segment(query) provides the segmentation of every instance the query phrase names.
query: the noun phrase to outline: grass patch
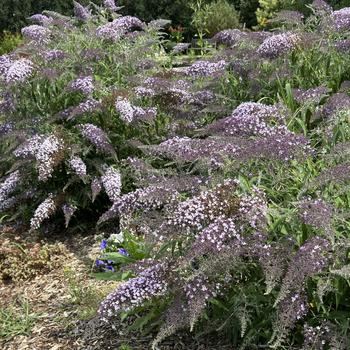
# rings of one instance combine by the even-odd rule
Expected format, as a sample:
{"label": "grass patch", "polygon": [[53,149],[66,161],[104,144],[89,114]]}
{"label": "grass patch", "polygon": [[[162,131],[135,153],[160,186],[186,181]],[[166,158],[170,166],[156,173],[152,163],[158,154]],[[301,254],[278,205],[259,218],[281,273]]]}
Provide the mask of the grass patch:
{"label": "grass patch", "polygon": [[24,299],[18,301],[5,308],[0,308],[0,339],[9,340],[18,335],[28,335],[33,327],[38,317],[36,313],[32,312],[30,305],[28,301]]}

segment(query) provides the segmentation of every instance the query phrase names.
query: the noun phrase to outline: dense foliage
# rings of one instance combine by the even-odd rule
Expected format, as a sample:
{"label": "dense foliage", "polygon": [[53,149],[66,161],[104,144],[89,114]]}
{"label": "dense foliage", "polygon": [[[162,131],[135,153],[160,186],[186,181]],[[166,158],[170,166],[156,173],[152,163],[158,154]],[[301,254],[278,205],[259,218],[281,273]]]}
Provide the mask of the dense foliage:
{"label": "dense foliage", "polygon": [[95,225],[109,236],[101,242],[101,257],[96,262],[96,277],[126,280],[100,304],[101,324],[131,317],[134,328],[147,326],[158,331],[151,347],[159,348],[163,339],[183,328],[202,333],[213,333],[242,350],[263,347],[279,349],[349,349],[349,257],[350,246],[349,233],[350,127],[350,8],[334,10],[322,0],[315,0],[311,6],[312,15],[306,18],[298,12],[282,11],[273,19],[281,26],[274,32],[227,29],[215,34],[211,41],[216,46],[207,50],[204,57],[195,56],[188,44],[178,43],[171,52],[165,52],[162,34],[163,21],[141,22],[138,18],[118,15],[114,1],[106,0],[102,6],[91,10],[75,2],[75,17],[66,17],[49,11],[31,18],[40,23],[21,29],[27,43],[12,53],[0,57],[1,91],[1,166],[0,203],[2,212],[24,220],[35,230],[70,226],[80,228]]}

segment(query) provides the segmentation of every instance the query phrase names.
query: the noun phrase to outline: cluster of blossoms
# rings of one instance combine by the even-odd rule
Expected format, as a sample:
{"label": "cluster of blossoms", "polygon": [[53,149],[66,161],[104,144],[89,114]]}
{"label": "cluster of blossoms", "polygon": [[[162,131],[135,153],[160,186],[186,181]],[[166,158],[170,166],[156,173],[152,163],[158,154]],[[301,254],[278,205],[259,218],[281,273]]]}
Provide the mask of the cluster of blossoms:
{"label": "cluster of blossoms", "polygon": [[74,5],[74,16],[80,21],[85,22],[90,19],[91,15],[91,13],[88,9],[77,2],[75,1],[73,1]]}
{"label": "cluster of blossoms", "polygon": [[121,176],[119,171],[111,167],[109,167],[101,178],[102,183],[107,194],[111,202],[117,202],[120,197],[122,183],[121,185]]}
{"label": "cluster of blossoms", "polygon": [[124,31],[128,31],[134,29],[143,29],[144,25],[144,24],[139,18],[132,16],[123,16],[116,19],[116,27],[123,29]]}
{"label": "cluster of blossoms", "polygon": [[85,164],[81,158],[77,156],[74,156],[69,160],[69,164],[72,169],[79,177],[84,178],[87,174],[87,169]]}
{"label": "cluster of blossoms", "polygon": [[37,161],[37,164],[39,176],[39,180],[44,181],[51,177],[55,166],[60,160],[61,153],[64,148],[64,144],[63,140],[52,134],[45,138],[42,143],[34,154]]}
{"label": "cluster of blossoms", "polygon": [[70,204],[65,203],[65,204],[61,205],[63,206],[61,207],[64,215],[65,221],[65,227],[67,228],[72,217],[76,211],[77,209],[77,207]]}
{"label": "cluster of blossoms", "polygon": [[271,134],[263,138],[256,139],[250,142],[237,153],[236,157],[238,161],[243,162],[252,159],[276,160],[284,162],[288,162],[294,159],[304,159],[313,154],[314,152],[307,138],[303,136],[289,131],[285,126],[282,126],[277,128],[273,128]]}
{"label": "cluster of blossoms", "polygon": [[[0,137],[7,135],[10,133],[14,130],[14,123],[10,122],[6,122],[6,123],[0,125]],[[2,108],[6,107],[0,103],[0,112],[4,111],[3,110]]]}
{"label": "cluster of blossoms", "polygon": [[101,110],[102,106],[101,102],[92,98],[90,98],[86,100],[80,103],[80,104],[73,108],[70,114],[69,119],[72,118],[88,113],[90,113],[97,112]]}
{"label": "cluster of blossoms", "polygon": [[217,62],[201,61],[197,61],[191,65],[191,66],[186,69],[186,74],[193,77],[203,77],[210,76],[216,73],[221,72],[224,70],[227,64],[225,60],[221,60]]}
{"label": "cluster of blossoms", "polygon": [[190,44],[188,43],[180,43],[176,44],[173,48],[172,51],[173,54],[179,54],[186,51],[190,46]]}
{"label": "cluster of blossoms", "polygon": [[38,207],[35,211],[33,216],[30,222],[31,229],[34,230],[39,229],[43,221],[48,218],[55,212],[56,208],[56,204],[55,202],[52,194],[50,194],[47,199],[44,200]]}
{"label": "cluster of blossoms", "polygon": [[42,14],[35,14],[29,17],[29,18],[31,21],[39,23],[39,24],[44,26],[48,26],[52,23],[54,19],[51,17],[46,16]]}
{"label": "cluster of blossoms", "polygon": [[0,202],[4,201],[17,187],[21,180],[20,172],[18,171],[14,171],[16,172],[11,173],[5,180],[4,182],[0,183]]}
{"label": "cluster of blossoms", "polygon": [[90,141],[96,148],[102,152],[109,154],[114,154],[115,152],[113,148],[113,147],[109,141],[107,136],[103,130],[92,124],[88,123],[84,124],[82,124],[78,125],[78,128],[81,132],[83,136],[84,137]]}
{"label": "cluster of blossoms", "polygon": [[80,92],[86,95],[90,95],[93,91],[94,90],[93,77],[91,76],[83,76],[85,77],[80,77],[73,81],[69,84],[69,88],[70,90]]}
{"label": "cluster of blossoms", "polygon": [[260,103],[250,102],[246,102],[239,105],[232,113],[229,117],[219,120],[208,126],[208,131],[216,133],[231,136],[266,136],[272,133],[273,128],[268,125],[268,121],[274,121],[281,122],[283,119],[277,107],[265,105]]}
{"label": "cluster of blossoms", "polygon": [[309,309],[306,294],[295,293],[287,296],[285,298],[280,304],[278,310],[278,315],[277,319],[275,323],[275,341],[272,347],[279,347],[283,341],[286,334],[292,329],[293,329],[296,323],[307,315]]}
{"label": "cluster of blossoms", "polygon": [[156,146],[147,147],[151,152],[156,154],[163,155],[181,162],[193,162],[202,159],[207,158],[214,162],[220,163],[221,156],[227,156],[231,157],[235,155],[238,148],[234,141],[227,138],[217,138],[197,139],[193,139],[186,137],[179,137],[177,136],[167,140]]}
{"label": "cluster of blossoms", "polygon": [[309,198],[304,200],[299,203],[299,214],[301,219],[304,223],[312,226],[318,229],[325,229],[327,232],[331,226],[331,222],[333,214],[333,208],[331,205],[320,199],[313,200]]}
{"label": "cluster of blossoms", "polygon": [[325,96],[329,93],[329,89],[327,87],[321,86],[320,87],[312,88],[307,90],[299,89],[294,89],[293,92],[293,96],[295,100],[296,101],[300,104],[307,103],[319,104],[324,96]]}
{"label": "cluster of blossoms", "polygon": [[212,39],[213,41],[219,44],[223,44],[225,45],[232,46],[243,39],[247,39],[247,33],[243,32],[238,29],[229,29],[218,32]]}
{"label": "cluster of blossoms", "polygon": [[347,93],[340,93],[333,94],[329,99],[325,105],[323,106],[322,113],[325,117],[331,117],[335,116],[338,112],[348,110],[350,110],[350,97]]}
{"label": "cluster of blossoms", "polygon": [[118,7],[116,5],[114,0],[104,0],[103,2],[103,6],[107,9],[113,12],[117,11],[118,9]]}
{"label": "cluster of blossoms", "polygon": [[187,300],[188,306],[188,310],[190,314],[191,320],[190,318],[191,329],[198,318],[200,314],[205,307],[208,300],[217,296],[220,292],[221,284],[211,282],[206,276],[200,275],[195,277],[185,285],[184,289]]}
{"label": "cluster of blossoms", "polygon": [[335,42],[335,48],[340,52],[344,53],[348,53],[350,50],[350,39],[343,39]]}
{"label": "cluster of blossoms", "polygon": [[252,194],[245,196],[241,198],[238,211],[241,216],[245,219],[243,220],[248,222],[252,228],[256,229],[260,229],[266,227],[266,220],[267,216],[268,206],[266,202],[265,193],[258,188],[254,187],[252,190]]}
{"label": "cluster of blossoms", "polygon": [[114,202],[112,206],[106,213],[102,215],[97,224],[99,224],[112,219],[119,215],[122,215],[124,226],[128,224],[129,216],[137,210],[142,210],[143,213],[165,207],[170,207],[177,203],[179,198],[179,193],[173,189],[160,186],[149,186],[149,187],[138,189],[122,196],[118,200]]}
{"label": "cluster of blossoms", "polygon": [[8,210],[12,208],[16,205],[16,204],[21,203],[22,205],[23,201],[33,198],[35,194],[35,192],[33,189],[29,189],[31,190],[26,191],[14,196],[8,198],[0,202],[0,212],[2,212]]}
{"label": "cluster of blossoms", "polygon": [[44,45],[50,42],[51,30],[45,27],[38,25],[31,25],[26,27],[22,28],[21,32],[24,38],[31,40],[34,44]]}
{"label": "cluster of blossoms", "polygon": [[188,255],[192,258],[199,255],[210,253],[217,253],[221,252],[224,248],[232,248],[233,244],[232,240],[234,239],[236,243],[241,243],[242,239],[238,233],[236,227],[234,220],[230,218],[219,217],[212,223],[202,231],[198,235],[195,241],[191,247]]}
{"label": "cluster of blossoms", "polygon": [[332,12],[331,17],[332,25],[334,29],[341,32],[350,30],[350,7],[346,7],[339,10],[335,11]]}
{"label": "cluster of blossoms", "polygon": [[113,21],[108,23],[101,26],[96,29],[96,36],[102,39],[106,40],[115,41],[119,39],[125,32],[123,28],[118,27],[116,24],[116,20]]}
{"label": "cluster of blossoms", "polygon": [[12,57],[9,55],[5,54],[0,56],[0,73],[1,75],[5,75],[8,69],[11,65],[13,61]]}
{"label": "cluster of blossoms", "polygon": [[326,349],[326,347],[327,343],[331,340],[332,334],[331,329],[327,324],[323,324],[319,326],[313,327],[306,324],[305,326],[304,324],[304,341],[303,348],[307,350],[315,349],[322,350]]}
{"label": "cluster of blossoms", "polygon": [[150,186],[142,189],[138,189],[133,192],[124,195],[115,203],[117,207],[120,214],[126,214],[131,213],[139,209],[145,212],[161,208],[165,205],[167,205],[178,202],[179,197],[179,193],[175,190],[158,186]]}
{"label": "cluster of blossoms", "polygon": [[344,163],[335,166],[331,168],[324,170],[320,175],[315,178],[312,184],[317,186],[321,186],[324,185],[329,182],[340,183],[347,182],[350,178],[350,163]]}
{"label": "cluster of blossoms", "polygon": [[96,35],[102,39],[115,41],[122,37],[126,32],[135,28],[138,29],[142,29],[144,26],[143,22],[136,17],[130,16],[122,16],[97,28]]}
{"label": "cluster of blossoms", "polygon": [[180,203],[165,223],[160,228],[160,233],[163,233],[161,229],[180,230],[185,230],[187,233],[194,229],[200,231],[207,225],[218,217],[228,217],[236,211],[237,207],[236,197],[233,192],[237,185],[237,180],[226,180],[224,183],[216,185],[213,189],[203,192],[199,195]]}
{"label": "cluster of blossoms", "polygon": [[155,96],[155,91],[153,89],[141,86],[139,86],[134,89],[135,93],[137,96],[142,98],[145,97],[151,97]]}
{"label": "cluster of blossoms", "polygon": [[44,59],[48,61],[60,60],[64,59],[67,55],[64,51],[57,49],[54,49],[46,51],[43,54]]}
{"label": "cluster of blossoms", "polygon": [[288,53],[294,50],[297,46],[300,41],[300,39],[298,35],[290,32],[286,32],[286,33],[274,35],[266,39],[259,47],[257,51],[258,54],[265,58],[276,58],[280,56]]}
{"label": "cluster of blossoms", "polygon": [[51,177],[55,167],[61,160],[62,156],[62,152],[64,149],[64,141],[53,133],[48,135],[36,135],[27,140],[27,141],[13,152],[16,157],[21,157],[26,158],[30,156],[34,157],[37,161],[38,177],[40,181],[45,181]]}
{"label": "cluster of blossoms", "polygon": [[131,123],[132,121],[153,119],[155,118],[157,113],[157,109],[155,107],[147,108],[142,108],[137,106],[133,106],[126,98],[118,98],[115,104],[116,110],[119,112],[121,119],[127,123]]}
{"label": "cluster of blossoms", "polygon": [[[1,70],[6,72],[3,73],[6,83],[11,84],[24,82],[25,81],[33,74],[34,70],[34,66],[32,61],[28,59],[24,58],[22,58],[11,62],[11,64],[7,65],[2,65],[2,66],[7,68]],[[0,61],[0,66],[1,66],[1,62]]]}
{"label": "cluster of blossoms", "polygon": [[166,294],[168,290],[168,283],[166,278],[168,267],[166,263],[159,263],[141,272],[137,277],[129,279],[127,282],[118,287],[118,289],[110,294],[102,303],[100,307],[99,312],[102,320],[107,321],[116,314],[122,311],[127,311],[143,304],[143,303],[156,297],[162,296]]}
{"label": "cluster of blossoms", "polygon": [[307,240],[299,249],[291,261],[288,268],[285,276],[283,280],[279,296],[276,302],[276,304],[292,291],[298,292],[302,290],[305,282],[309,278],[323,271],[328,265],[330,261],[329,256],[330,243],[326,239],[316,236]]}
{"label": "cluster of blossoms", "polygon": [[323,0],[314,0],[311,5],[312,7],[317,13],[322,14],[326,13],[329,14],[331,13],[333,9],[332,8],[328,3]]}

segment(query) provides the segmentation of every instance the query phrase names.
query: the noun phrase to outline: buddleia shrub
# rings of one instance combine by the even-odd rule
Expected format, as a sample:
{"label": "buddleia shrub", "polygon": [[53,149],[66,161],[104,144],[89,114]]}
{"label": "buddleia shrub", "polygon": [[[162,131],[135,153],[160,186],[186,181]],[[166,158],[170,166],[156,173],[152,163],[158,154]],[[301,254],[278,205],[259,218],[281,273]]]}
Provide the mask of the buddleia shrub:
{"label": "buddleia shrub", "polygon": [[[75,17],[67,17],[51,11],[31,16],[32,24],[22,29],[25,44],[18,49],[1,57],[1,146],[4,151],[2,158],[1,211],[14,209],[17,215],[23,214],[26,221],[30,221],[31,229],[38,229],[45,220],[59,212],[67,227],[71,217],[78,213],[78,208],[83,208],[85,213],[99,212],[108,200],[114,200],[122,190],[120,161],[133,153],[133,147],[127,142],[134,137],[155,136],[162,132],[162,116],[157,114],[157,109],[146,105],[141,106],[140,101],[128,86],[128,79],[140,71],[138,67],[148,60],[153,67],[164,63],[154,60],[161,51],[159,24],[147,25],[135,17],[118,15],[114,2],[106,2],[105,7],[85,7],[75,2]],[[154,128],[157,122],[158,131]]]}

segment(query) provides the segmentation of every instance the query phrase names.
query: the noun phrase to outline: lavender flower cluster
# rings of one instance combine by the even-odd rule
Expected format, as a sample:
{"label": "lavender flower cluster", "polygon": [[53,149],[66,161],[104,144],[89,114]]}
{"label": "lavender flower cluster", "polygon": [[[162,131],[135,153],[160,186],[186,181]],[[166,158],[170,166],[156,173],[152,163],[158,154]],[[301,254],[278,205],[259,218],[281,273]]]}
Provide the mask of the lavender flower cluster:
{"label": "lavender flower cluster", "polygon": [[122,196],[116,201],[115,201],[110,209],[106,213],[102,215],[97,224],[99,224],[112,219],[121,214],[125,228],[127,228],[129,219],[130,217],[135,211],[140,210],[144,213],[154,210],[172,206],[178,202],[179,194],[176,190],[160,186],[151,186],[140,189],[138,189]]}
{"label": "lavender flower cluster", "polygon": [[250,102],[245,102],[240,105],[233,111],[231,116],[217,121],[207,127],[210,132],[231,136],[266,136],[271,134],[274,130],[267,122],[272,121],[282,122],[283,118],[280,113],[277,107],[265,105],[260,103]]}
{"label": "lavender flower cluster", "polygon": [[72,169],[79,177],[84,178],[87,174],[87,170],[86,166],[84,162],[81,158],[77,156],[73,156],[69,161],[69,164]]}
{"label": "lavender flower cluster", "polygon": [[116,5],[114,0],[104,0],[103,2],[103,6],[107,9],[113,12],[117,11],[118,9],[118,7]]}
{"label": "lavender flower cluster", "polygon": [[29,17],[29,19],[33,21],[38,23],[43,26],[48,26],[52,24],[54,20],[52,17],[49,17],[42,14],[35,14]]}
{"label": "lavender flower cluster", "polygon": [[269,58],[273,59],[279,57],[288,53],[292,51],[296,48],[300,41],[299,35],[289,32],[280,34],[274,35],[266,39],[259,47],[257,51],[258,54],[265,58]]}
{"label": "lavender flower cluster", "polygon": [[21,32],[24,37],[25,38],[30,40],[36,44],[41,45],[49,44],[51,33],[50,29],[47,28],[39,25],[31,25],[26,27],[22,28]]}
{"label": "lavender flower cluster", "polygon": [[192,259],[199,255],[211,253],[214,254],[220,253],[222,250],[230,248],[235,244],[242,244],[242,238],[237,231],[236,224],[234,220],[230,218],[218,217],[217,219],[202,231],[198,235],[195,241],[191,247],[188,254]]}
{"label": "lavender flower cluster", "polygon": [[307,325],[304,326],[304,341],[303,348],[308,350],[309,349],[315,349],[324,350],[331,339],[332,335],[331,329],[327,324],[323,324],[315,327]]}
{"label": "lavender flower cluster", "polygon": [[192,77],[205,77],[210,76],[216,73],[224,71],[225,68],[227,64],[224,60],[221,60],[217,62],[201,61],[197,61],[191,65],[191,66],[186,69],[186,74]]}
{"label": "lavender flower cluster", "polygon": [[328,92],[329,94],[329,89],[326,87],[321,86],[319,87],[313,88],[305,90],[301,89],[295,89],[293,92],[293,96],[296,101],[300,104],[307,103],[319,104],[321,101],[323,97],[327,96]]}
{"label": "lavender flower cluster", "polygon": [[167,279],[165,278],[168,268],[167,264],[163,263],[159,263],[141,272],[138,277],[132,278],[125,283],[118,287],[118,289],[110,294],[102,303],[99,310],[100,317],[103,321],[107,321],[116,314],[122,311],[127,311],[141,305],[146,301],[165,295],[168,290],[168,286]]}
{"label": "lavender flower cluster", "polygon": [[4,182],[0,183],[0,202],[5,201],[8,197],[17,187],[20,184],[21,180],[21,176],[19,171],[17,170],[12,173],[6,178]]}
{"label": "lavender flower cluster", "polygon": [[5,78],[6,83],[10,84],[21,83],[25,82],[32,75],[34,71],[34,65],[32,61],[28,59],[24,58],[10,62],[12,63],[10,64],[0,64],[3,68],[2,70],[5,71],[3,74]]}
{"label": "lavender flower cluster", "polygon": [[94,90],[93,77],[91,76],[82,76],[84,77],[79,77],[75,80],[73,81],[69,84],[69,88],[71,91],[75,91],[83,93],[85,95],[90,95],[93,91]]}
{"label": "lavender flower cluster", "polygon": [[223,44],[225,45],[232,46],[241,41],[245,39],[249,36],[244,32],[240,31],[239,29],[228,29],[218,32],[212,39],[213,41],[219,44]]}
{"label": "lavender flower cluster", "polygon": [[[223,216],[228,216],[235,211],[237,205],[234,194],[233,192],[237,185],[237,180],[226,180],[225,182],[214,187],[213,189],[203,192],[199,195],[180,203],[171,216],[163,226],[164,228],[168,227],[172,230],[183,230],[189,234],[192,230],[200,231],[207,225],[218,217]],[[162,226],[159,231],[162,232]]]}
{"label": "lavender flower cluster", "polygon": [[346,7],[336,11],[333,11],[331,15],[332,25],[335,30],[341,32],[350,30],[350,7]]}
{"label": "lavender flower cluster", "polygon": [[267,204],[265,194],[263,191],[258,188],[254,187],[252,190],[252,194],[245,196],[241,198],[239,207],[238,211],[240,215],[242,215],[244,219],[248,222],[251,227],[255,229],[264,229],[266,225],[268,205]]}
{"label": "lavender flower cluster", "polygon": [[46,135],[36,135],[28,139],[27,141],[14,151],[14,156],[24,158],[31,157],[35,158],[38,171],[38,177],[40,181],[46,181],[51,177],[55,167],[62,159],[64,148],[64,141],[59,137],[54,134]]}
{"label": "lavender flower cluster", "polygon": [[74,5],[74,14],[76,18],[80,21],[85,22],[91,18],[91,13],[88,8],[85,7],[75,1],[73,1]]}
{"label": "lavender flower cluster", "polygon": [[67,55],[64,51],[57,49],[53,49],[51,50],[45,51],[43,54],[44,59],[50,62],[56,60],[61,60],[67,57]]}
{"label": "lavender flower cluster", "polygon": [[299,210],[300,216],[303,222],[314,227],[318,229],[323,229],[329,231],[331,226],[331,222],[334,211],[334,208],[328,203],[320,199],[313,200],[308,198],[299,203]]}
{"label": "lavender flower cluster", "polygon": [[56,204],[54,199],[53,194],[50,194],[47,199],[46,199],[39,205],[35,211],[33,216],[30,222],[31,229],[34,230],[39,229],[41,225],[44,220],[49,218],[56,210]]}
{"label": "lavender flower cluster", "polygon": [[122,120],[127,123],[130,123],[134,121],[141,120],[151,120],[155,118],[157,113],[157,111],[156,107],[146,108],[144,108],[132,105],[128,99],[124,98],[118,98],[115,104],[116,109],[119,113]]}
{"label": "lavender flower cluster", "polygon": [[78,128],[81,132],[84,138],[88,139],[92,144],[94,144],[97,149],[102,152],[108,154],[114,154],[115,152],[113,147],[109,141],[107,136],[103,130],[96,126],[92,124],[88,123],[84,124],[81,124],[77,126]]}
{"label": "lavender flower cluster", "polygon": [[187,137],[179,137],[177,136],[167,140],[156,146],[148,147],[148,150],[155,154],[162,155],[183,162],[193,162],[197,160],[207,158],[214,162],[219,163],[222,155],[232,157],[236,154],[238,147],[235,142],[225,138],[192,139]]}
{"label": "lavender flower cluster", "polygon": [[109,167],[101,178],[101,181],[108,196],[111,201],[111,202],[115,202],[119,199],[121,191],[121,176],[119,171],[111,167]]}
{"label": "lavender flower cluster", "polygon": [[298,293],[302,290],[307,279],[323,271],[327,267],[330,262],[329,254],[330,246],[329,240],[316,236],[308,239],[299,249],[291,261],[288,268],[285,276],[282,282],[280,293],[275,303],[277,303],[284,299],[287,295],[293,291]]}

